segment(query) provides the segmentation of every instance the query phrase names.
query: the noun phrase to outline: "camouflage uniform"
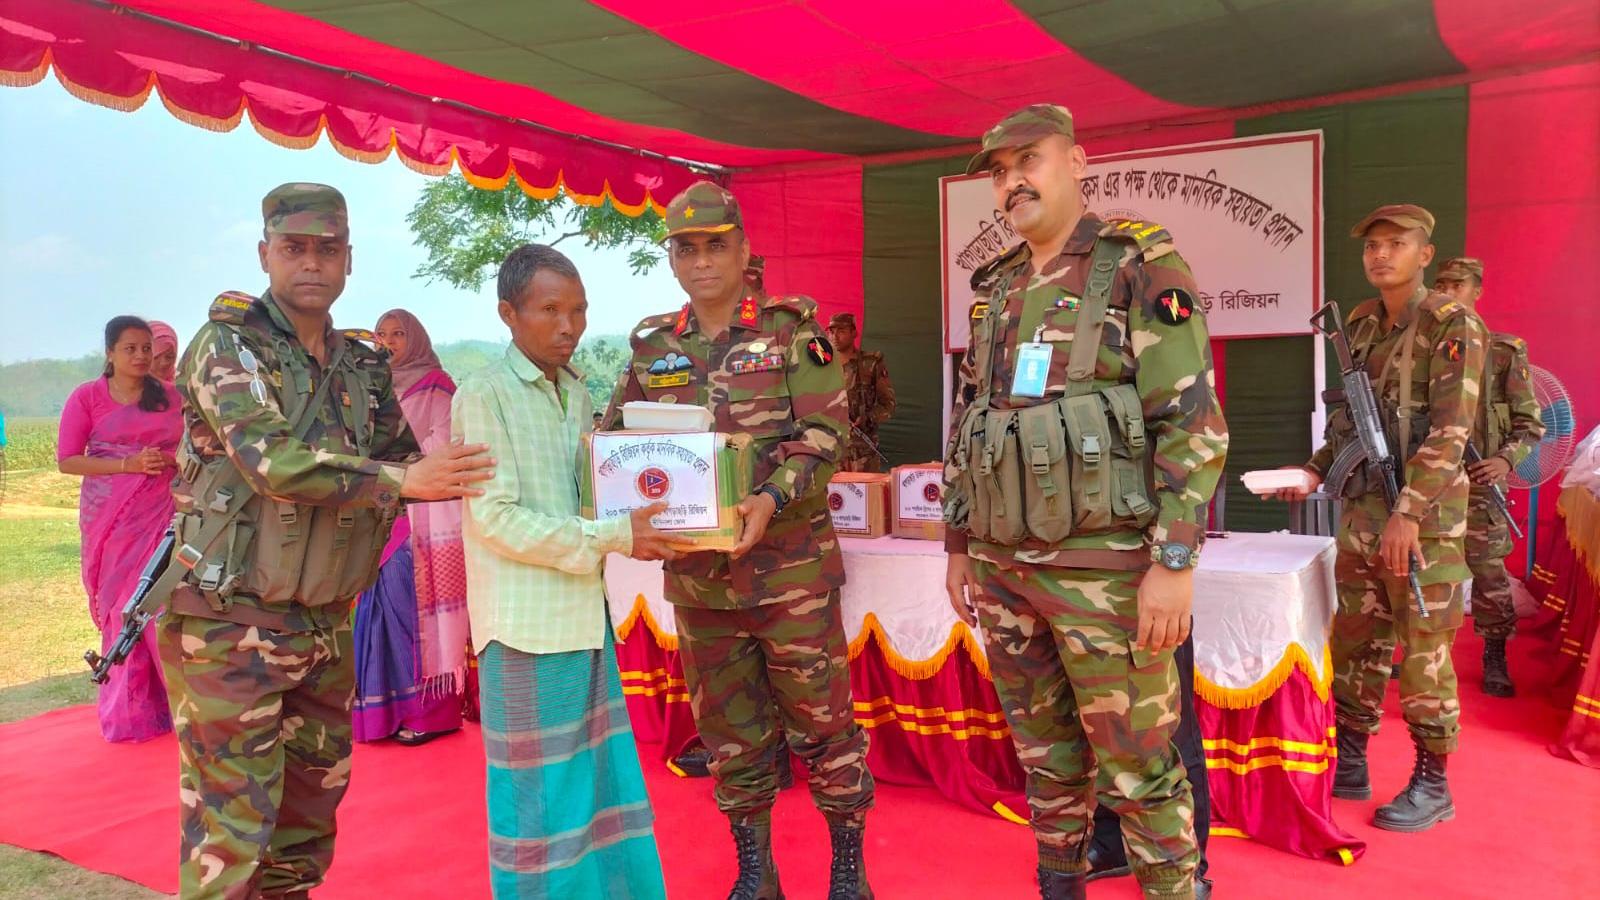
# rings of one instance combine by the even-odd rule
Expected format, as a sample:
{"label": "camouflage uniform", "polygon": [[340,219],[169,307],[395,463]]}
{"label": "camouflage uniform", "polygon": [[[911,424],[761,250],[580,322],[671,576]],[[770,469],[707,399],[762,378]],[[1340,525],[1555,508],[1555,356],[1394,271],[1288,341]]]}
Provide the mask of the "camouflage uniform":
{"label": "camouflage uniform", "polygon": [[[183,897],[303,896],[322,881],[333,855],[335,810],[349,782],[354,675],[349,611],[355,596],[301,596],[277,603],[239,592],[222,599],[187,581],[174,594],[161,627],[161,655],[180,747],[181,891]],[[272,518],[294,517],[307,528],[312,508],[352,509],[355,526],[379,532],[350,538],[352,552],[383,543],[399,507],[404,465],[419,451],[392,390],[386,361],[379,353],[331,328],[326,339],[330,360],[342,356],[341,371],[360,371],[372,395],[351,397],[348,378],[318,400],[304,441],[297,440],[285,411],[310,391],[294,374],[308,372],[313,386],[324,377],[318,363],[300,348],[293,329],[274,299],[230,293],[216,299],[211,320],[188,346],[177,376],[186,419],[185,469],[234,465]],[[343,197],[321,185],[286,185],[269,194],[262,207],[268,233],[331,235],[346,233]],[[193,495],[194,478],[185,475],[174,486],[180,516],[203,515],[206,498]],[[284,349],[301,356],[298,366],[288,367],[280,355]],[[307,569],[299,584],[318,576]]]}
{"label": "camouflage uniform", "polygon": [[[1399,684],[1402,714],[1418,746],[1441,756],[1455,751],[1459,737],[1459,704],[1450,649],[1463,615],[1462,583],[1469,576],[1462,543],[1466,532],[1468,481],[1461,459],[1476,416],[1486,337],[1480,320],[1460,303],[1421,287],[1393,324],[1385,331],[1383,302],[1375,298],[1358,305],[1347,317],[1346,328],[1353,360],[1368,371],[1397,460],[1405,462],[1399,478],[1403,486],[1394,513],[1418,521],[1424,566],[1418,574],[1429,617],[1418,617],[1406,578],[1396,578],[1377,556],[1381,535],[1390,517],[1379,482],[1356,471],[1345,489],[1336,563],[1338,604],[1330,643],[1334,669],[1333,691],[1339,728],[1363,734],[1377,733],[1396,640],[1405,648]],[[1340,447],[1357,438],[1345,407],[1337,404],[1330,412],[1327,443],[1309,460],[1308,468],[1325,475]],[[1413,342],[1410,386],[1409,445],[1402,447],[1400,409],[1403,378],[1403,339],[1409,334]],[[1353,234],[1364,235],[1377,213],[1360,223]]]}
{"label": "camouflage uniform", "polygon": [[[852,472],[882,472],[883,462],[875,448],[880,445],[878,428],[893,415],[896,405],[896,397],[881,353],[859,350],[841,364],[849,407],[851,430],[841,469]],[[854,316],[848,313],[838,313],[830,319],[829,328],[845,325],[858,332]]]}
{"label": "camouflage uniform", "polygon": [[[1544,427],[1529,377],[1529,362],[1525,341],[1513,335],[1491,331],[1488,342],[1487,365],[1472,441],[1485,459],[1499,456],[1514,468],[1527,458],[1544,434]],[[1507,640],[1515,633],[1516,619],[1509,578],[1503,562],[1513,549],[1508,526],[1495,506],[1491,486],[1470,485],[1465,553],[1472,576],[1472,607],[1475,633],[1487,640]],[[1483,266],[1480,260],[1462,257],[1441,264],[1436,280],[1467,280],[1482,285]],[[1498,486],[1505,491],[1504,480]]]}
{"label": "camouflage uniform", "polygon": [[[641,400],[693,404],[713,411],[716,431],[752,435],[756,454],[755,485],[776,487],[787,503],[771,521],[764,538],[739,560],[722,553],[694,553],[666,564],[665,597],[676,606],[680,648],[697,728],[711,755],[719,808],[735,822],[768,823],[776,792],[777,726],[781,725],[793,751],[809,765],[813,800],[832,822],[860,823],[873,801],[873,779],[866,765],[867,735],[854,721],[839,596],[846,575],[826,502],[826,486],[841,452],[847,408],[839,369],[815,319],[816,304],[804,296],[745,297],[724,335],[701,332],[692,306],[642,320],[632,334],[633,355],[616,388],[601,430],[620,428],[622,403]],[[704,181],[674,200],[667,213],[669,230],[731,230],[739,221],[736,200]]]}
{"label": "camouflage uniform", "polygon": [[[983,592],[976,605],[994,681],[1024,769],[1042,870],[1083,873],[1099,768],[1100,802],[1113,806],[1123,821],[1129,857],[1147,897],[1192,897],[1198,854],[1189,781],[1173,740],[1180,717],[1179,680],[1170,649],[1154,653],[1134,647],[1138,621],[1137,594],[1155,545],[1171,541],[1195,548],[1204,534],[1198,517],[1221,477],[1228,433],[1214,389],[1207,328],[1195,302],[1195,281],[1164,228],[1140,222],[1105,222],[1085,212],[1058,258],[1037,262],[1023,243],[975,272],[974,339],[962,361],[952,422],[959,422],[989,384],[991,410],[1019,409],[1053,402],[1066,393],[1070,349],[1096,243],[1113,240],[1120,248],[1091,378],[1095,391],[1121,384],[1135,385],[1154,460],[1152,506],[1148,527],[1073,528],[1068,538],[1047,544],[1029,536],[1013,546],[980,541],[951,523],[946,550],[973,556]],[[987,151],[1061,133],[1072,139],[1071,114],[1058,106],[1032,106],[1009,117],[985,136],[984,148],[968,171],[985,169]],[[1042,398],[1010,394],[1020,342],[1053,345]],[[955,480],[956,438],[947,451],[947,493]],[[992,346],[991,371],[978,371],[985,335]]]}

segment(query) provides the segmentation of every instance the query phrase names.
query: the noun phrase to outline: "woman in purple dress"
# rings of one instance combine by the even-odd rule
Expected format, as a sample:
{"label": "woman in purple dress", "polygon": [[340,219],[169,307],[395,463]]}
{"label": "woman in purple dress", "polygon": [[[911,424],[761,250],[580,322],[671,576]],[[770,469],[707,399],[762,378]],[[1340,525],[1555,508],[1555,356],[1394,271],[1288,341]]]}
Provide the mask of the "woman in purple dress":
{"label": "woman in purple dress", "polygon": [[[469,639],[460,501],[413,503],[394,528],[376,584],[361,596],[356,608],[354,638],[357,672],[357,693],[353,713],[354,738],[361,742],[390,738],[412,746],[461,728]],[[420,322],[408,311],[396,309],[382,315],[374,332],[389,352],[396,396],[424,454],[450,441],[450,404],[456,385],[444,371]]]}
{"label": "woman in purple dress", "polygon": [[[147,560],[172,518],[175,506],[168,486],[175,474],[173,458],[182,432],[181,400],[173,387],[150,375],[153,356],[151,328],[143,319],[118,315],[105,328],[106,365],[102,376],[77,387],[65,403],[58,431],[58,470],[84,478],[80,493],[81,573],[92,619],[102,634],[102,654],[108,650],[121,627],[121,610]],[[109,741],[144,741],[172,729],[155,641],[157,629],[149,628],[124,664],[113,668],[98,697],[98,713],[103,737]]]}

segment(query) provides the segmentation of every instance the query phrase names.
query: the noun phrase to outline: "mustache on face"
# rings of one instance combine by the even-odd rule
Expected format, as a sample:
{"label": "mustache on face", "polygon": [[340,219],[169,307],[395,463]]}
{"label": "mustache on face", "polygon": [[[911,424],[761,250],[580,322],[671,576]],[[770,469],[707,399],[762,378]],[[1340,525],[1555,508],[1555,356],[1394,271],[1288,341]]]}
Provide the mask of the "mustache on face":
{"label": "mustache on face", "polygon": [[1022,198],[1026,197],[1035,200],[1040,200],[1039,194],[1030,188],[1024,187],[1019,187],[1009,194],[1006,201],[1005,208],[1008,211]]}

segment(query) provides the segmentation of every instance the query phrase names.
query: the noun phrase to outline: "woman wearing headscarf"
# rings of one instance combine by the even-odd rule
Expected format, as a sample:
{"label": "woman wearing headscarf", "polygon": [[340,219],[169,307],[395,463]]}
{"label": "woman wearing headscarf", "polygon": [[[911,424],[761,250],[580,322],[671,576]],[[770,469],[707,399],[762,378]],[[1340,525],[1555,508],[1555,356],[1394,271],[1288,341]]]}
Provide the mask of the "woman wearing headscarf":
{"label": "woman wearing headscarf", "polygon": [[[410,504],[407,515],[397,522],[387,547],[377,583],[357,601],[354,631],[358,689],[353,711],[354,739],[364,742],[393,737],[402,744],[417,745],[460,728],[465,687],[469,633],[459,500]],[[379,342],[389,350],[394,389],[408,422],[425,454],[450,441],[450,402],[456,386],[442,368],[424,328],[413,314],[396,308],[382,315],[375,330]]]}
{"label": "woman wearing headscarf", "polygon": [[[121,628],[121,610],[175,511],[169,486],[175,472],[173,457],[183,430],[180,398],[173,386],[158,380],[150,372],[153,354],[151,325],[131,315],[111,318],[104,330],[106,364],[101,376],[76,388],[64,406],[58,432],[58,468],[63,473],[84,476],[80,492],[81,574],[93,621],[103,634],[101,653],[107,652]],[[102,735],[109,741],[143,741],[172,730],[156,644],[157,628],[148,628],[123,665],[113,667],[97,698]]]}
{"label": "woman wearing headscarf", "polygon": [[161,381],[170,384],[174,383],[177,363],[178,341],[176,331],[169,324],[156,320],[149,320],[151,334],[153,355],[150,374]]}

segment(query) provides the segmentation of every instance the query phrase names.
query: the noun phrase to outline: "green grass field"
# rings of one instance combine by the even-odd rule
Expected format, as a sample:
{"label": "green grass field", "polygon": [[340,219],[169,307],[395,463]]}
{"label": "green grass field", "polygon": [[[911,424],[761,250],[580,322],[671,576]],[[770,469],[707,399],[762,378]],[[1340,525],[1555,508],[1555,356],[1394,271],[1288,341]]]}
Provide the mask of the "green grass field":
{"label": "green grass field", "polygon": [[[91,622],[79,576],[78,479],[54,472],[54,420],[8,421],[10,471],[4,497],[0,499],[0,621],[7,625],[0,629],[0,723],[20,720],[58,707],[93,702],[94,692],[81,657],[84,649],[99,648],[100,636]],[[58,898],[95,897],[104,900],[132,900],[165,896],[133,883],[83,869],[50,855],[0,845],[0,900],[54,900]],[[48,445],[33,437],[23,444],[23,457],[37,464],[29,471],[18,472],[18,427],[30,427],[32,434],[48,434]]]}

